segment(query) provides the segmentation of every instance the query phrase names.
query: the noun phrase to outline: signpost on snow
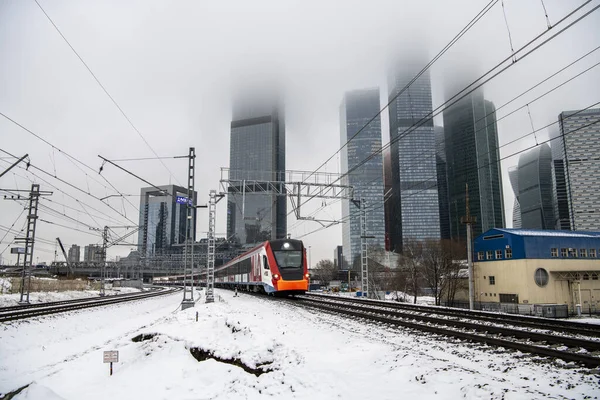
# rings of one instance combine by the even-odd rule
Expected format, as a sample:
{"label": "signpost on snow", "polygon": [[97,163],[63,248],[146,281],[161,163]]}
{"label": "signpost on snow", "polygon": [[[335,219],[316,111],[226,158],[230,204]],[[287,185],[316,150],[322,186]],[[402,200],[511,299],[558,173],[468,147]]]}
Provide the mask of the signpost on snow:
{"label": "signpost on snow", "polygon": [[112,377],[113,371],[113,362],[118,362],[119,358],[119,352],[117,351],[104,351],[103,356],[103,362],[106,363],[110,363],[110,374]]}

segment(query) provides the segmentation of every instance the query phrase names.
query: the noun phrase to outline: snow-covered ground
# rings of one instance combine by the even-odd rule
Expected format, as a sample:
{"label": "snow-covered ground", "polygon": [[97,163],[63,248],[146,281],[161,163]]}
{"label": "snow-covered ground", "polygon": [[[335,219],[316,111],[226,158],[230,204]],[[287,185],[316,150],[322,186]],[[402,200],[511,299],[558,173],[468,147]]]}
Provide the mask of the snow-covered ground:
{"label": "snow-covered ground", "polygon": [[[82,298],[95,297],[99,297],[99,290],[83,290],[81,291],[44,292],[31,292],[29,297],[30,303],[39,303],[77,299]],[[0,307],[14,306],[19,304],[20,296],[19,292],[12,294],[0,294]],[[116,294],[135,293],[140,291],[139,289],[126,287],[120,288],[106,289],[104,293],[108,296]]]}
{"label": "snow-covered ground", "polygon": [[[179,311],[180,293],[164,297],[40,318],[34,321],[8,323],[0,327],[0,393],[7,393],[30,383],[15,399],[253,399],[264,398],[287,399],[438,399],[475,398],[494,399],[573,398],[598,397],[600,393],[599,376],[518,353],[489,348],[464,342],[365,323],[301,308],[290,302],[242,294],[235,298],[232,292],[217,290],[217,302],[205,305],[203,296],[195,308]],[[114,376],[108,376],[108,365],[101,362],[104,350],[118,350],[120,360],[114,366]],[[202,349],[209,358],[199,363],[191,354],[193,348]],[[222,360],[236,359],[244,368],[215,360],[213,356]],[[142,333],[156,335],[138,342],[131,340]]]}

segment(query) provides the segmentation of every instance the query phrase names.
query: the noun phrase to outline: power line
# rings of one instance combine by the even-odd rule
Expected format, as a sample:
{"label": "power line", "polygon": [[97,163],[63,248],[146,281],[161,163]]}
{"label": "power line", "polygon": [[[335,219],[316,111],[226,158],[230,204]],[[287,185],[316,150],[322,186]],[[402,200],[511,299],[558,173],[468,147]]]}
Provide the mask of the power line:
{"label": "power line", "polygon": [[142,134],[137,128],[112,96],[83,59],[70,43],[37,0],[34,0],[40,9],[65,42],[85,67],[100,87],[120,112],[130,125],[143,141],[146,145],[159,160],[164,167],[180,186],[182,185],[162,160],[161,160],[156,152]]}
{"label": "power line", "polygon": [[[478,82],[483,79],[504,64],[514,56],[526,49],[544,35],[552,29],[549,29],[543,32],[514,52],[514,54],[506,58],[464,88],[413,125],[409,127],[395,138],[391,139],[388,143],[372,153],[363,160],[336,179],[329,186],[333,185],[346,176],[353,172],[398,141],[442,112],[470,94],[514,65],[555,38],[598,9],[600,5],[593,8],[569,24],[561,30],[541,43],[537,45],[526,53],[520,58],[509,64],[478,84]],[[568,14],[556,23],[553,28],[565,21],[591,1],[589,0]],[[316,196],[312,196],[301,205],[305,204]]]}
{"label": "power line", "polygon": [[423,69],[382,108],[361,128],[339,149],[307,177],[303,181],[303,183],[322,168],[365,129],[377,118],[403,93],[423,74],[469,30],[500,0],[492,0],[464,27],[459,32]]}

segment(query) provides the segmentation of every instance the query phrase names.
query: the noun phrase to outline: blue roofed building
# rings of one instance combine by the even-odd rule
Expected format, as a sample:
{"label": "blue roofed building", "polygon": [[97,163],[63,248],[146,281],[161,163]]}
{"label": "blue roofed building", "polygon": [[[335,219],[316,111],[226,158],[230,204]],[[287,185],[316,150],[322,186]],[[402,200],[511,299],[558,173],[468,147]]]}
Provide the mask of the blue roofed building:
{"label": "blue roofed building", "polygon": [[600,232],[558,231],[550,230],[506,229],[495,228],[487,231],[474,239],[474,265],[475,301],[524,304],[566,304],[573,313],[577,304],[581,304],[583,312],[600,313]]}

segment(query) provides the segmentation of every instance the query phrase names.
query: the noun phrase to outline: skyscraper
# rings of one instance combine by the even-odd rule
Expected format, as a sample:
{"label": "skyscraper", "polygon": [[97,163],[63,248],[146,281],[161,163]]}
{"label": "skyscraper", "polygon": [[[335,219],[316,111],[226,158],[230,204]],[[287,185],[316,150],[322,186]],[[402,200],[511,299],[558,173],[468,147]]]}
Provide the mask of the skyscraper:
{"label": "skyscraper", "polygon": [[[390,104],[389,110],[391,149],[393,215],[395,219],[392,223],[391,238],[391,246],[394,251],[401,252],[404,242],[408,240],[440,239],[440,215],[437,178],[436,145],[433,120],[429,118],[432,111],[431,85],[429,71],[426,71]],[[391,101],[417,74],[425,62],[421,64],[408,60],[392,70],[388,78],[389,97]]]}
{"label": "skyscraper", "polygon": [[570,230],[571,228],[569,213],[569,207],[566,182],[563,156],[564,152],[562,139],[559,139],[560,132],[558,127],[550,129],[550,137],[554,139],[551,141],[552,161],[552,171],[553,192],[552,196],[553,200],[554,218],[554,228],[558,230]]}
{"label": "skyscraper", "polygon": [[436,165],[437,173],[438,193],[440,224],[440,233],[441,239],[447,240],[451,238],[450,231],[450,224],[447,175],[447,167],[445,149],[444,128],[439,126],[435,126],[434,129],[436,140]]}
{"label": "skyscraper", "polygon": [[[385,247],[384,191],[383,156],[379,154],[360,166],[357,166],[373,153],[381,148],[381,119],[377,117],[342,149],[341,166],[342,173],[351,172],[343,179],[343,183],[354,186],[354,197],[366,203],[367,214],[367,235],[372,237],[367,244],[371,246]],[[379,88],[347,92],[340,107],[341,144],[344,145],[378,113],[380,108]],[[361,237],[359,209],[349,200],[342,200],[342,218],[349,218],[342,226],[344,260],[350,269],[360,270]]]}
{"label": "skyscraper", "polygon": [[462,99],[443,112],[444,123],[450,212],[450,223],[452,239],[459,240],[466,240],[466,226],[460,222],[466,211],[466,185],[468,184],[470,215],[478,219],[473,226],[474,237],[494,227],[499,228],[505,226],[505,221],[502,192],[502,181],[500,173],[498,139],[495,109],[493,103],[484,99],[482,91],[478,90]]}
{"label": "skyscraper", "polygon": [[553,187],[552,182],[552,156],[550,146],[545,143],[525,153],[519,157],[517,172],[517,193],[518,203],[520,207],[520,217],[521,227],[525,229],[554,229],[554,214],[552,196]]}
{"label": "skyscraper", "polygon": [[518,170],[518,166],[513,166],[508,169],[509,178],[511,185],[515,198],[513,205],[513,209],[512,228],[518,229],[522,227],[521,216],[521,208],[519,202]]}
{"label": "skyscraper", "polygon": [[562,152],[562,157],[567,198],[570,227],[573,230],[600,230],[600,185],[600,109],[590,109],[579,111],[565,111],[558,116],[560,129],[559,148]]}
{"label": "skyscraper", "polygon": [[[283,109],[276,97],[259,93],[238,98],[234,104],[233,117],[231,124],[230,157],[230,179],[252,181],[283,181],[285,177],[285,126]],[[286,198],[267,191],[257,185],[255,192],[250,189],[231,191],[228,195],[227,236],[243,245],[285,237],[287,233],[287,215]]]}
{"label": "skyscraper", "polygon": [[84,261],[87,262],[97,262],[102,261],[102,252],[103,254],[102,246],[94,244],[90,244],[90,245],[84,247]]}
{"label": "skyscraper", "polygon": [[[164,186],[141,188],[140,207],[138,243],[142,256],[161,255],[173,245],[185,243],[186,235],[186,218],[187,214],[186,205],[188,201],[186,188],[174,185],[166,185]],[[190,223],[191,234],[192,240],[196,239],[195,212],[194,208],[194,217]],[[194,193],[194,201],[192,205],[196,206],[197,193]]]}

